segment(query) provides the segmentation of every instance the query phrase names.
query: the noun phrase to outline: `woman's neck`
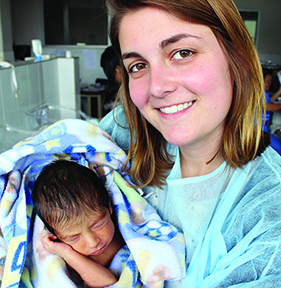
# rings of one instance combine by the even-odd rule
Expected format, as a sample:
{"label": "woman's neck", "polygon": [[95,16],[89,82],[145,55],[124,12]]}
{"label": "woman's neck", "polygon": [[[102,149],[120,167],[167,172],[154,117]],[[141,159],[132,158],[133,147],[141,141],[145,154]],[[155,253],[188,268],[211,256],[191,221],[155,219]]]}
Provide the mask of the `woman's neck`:
{"label": "woman's neck", "polygon": [[[198,159],[190,158],[187,159],[183,157],[181,157],[181,170],[182,178],[186,178],[191,177],[200,176],[208,174],[216,170],[224,161],[224,159],[218,155],[214,157],[214,159],[210,161],[210,159],[205,161],[198,161]],[[189,164],[192,163],[192,165]]]}
{"label": "woman's neck", "polygon": [[209,144],[208,146],[200,148],[192,149],[184,147],[179,147],[180,155],[180,162],[182,178],[192,177],[205,175],[210,173],[217,169],[224,161],[224,159],[221,152],[220,145],[216,145],[212,148]]}

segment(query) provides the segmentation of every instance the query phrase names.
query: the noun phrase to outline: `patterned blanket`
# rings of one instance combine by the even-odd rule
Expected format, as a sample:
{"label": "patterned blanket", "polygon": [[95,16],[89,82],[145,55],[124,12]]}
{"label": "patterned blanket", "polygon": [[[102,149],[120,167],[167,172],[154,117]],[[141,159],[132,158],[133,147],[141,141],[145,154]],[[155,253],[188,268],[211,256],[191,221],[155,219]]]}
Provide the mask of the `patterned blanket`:
{"label": "patterned blanket", "polygon": [[126,157],[125,153],[116,145],[108,134],[95,125],[81,120],[73,119],[68,119],[57,122],[36,135],[18,143],[11,149],[0,155],[0,278],[1,287],[49,287],[77,287],[69,278],[64,261],[58,256],[47,252],[43,247],[40,240],[45,230],[42,222],[33,210],[31,196],[33,185],[42,168],[48,163],[56,159],[69,159],[87,167],[98,166],[98,172],[110,194],[114,207],[120,231],[127,245],[119,251],[113,260],[109,269],[118,276],[118,282],[110,287],[162,287],[164,280],[178,279],[185,276],[185,255],[183,235],[173,226],[161,220],[155,211],[141,195],[141,190],[132,188],[127,184],[131,181],[120,169]]}

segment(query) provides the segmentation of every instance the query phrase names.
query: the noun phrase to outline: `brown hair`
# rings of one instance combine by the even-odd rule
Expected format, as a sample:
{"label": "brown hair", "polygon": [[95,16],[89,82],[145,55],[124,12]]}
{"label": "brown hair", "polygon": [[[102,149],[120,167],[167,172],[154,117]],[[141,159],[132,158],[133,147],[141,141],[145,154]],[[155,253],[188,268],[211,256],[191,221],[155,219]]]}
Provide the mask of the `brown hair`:
{"label": "brown hair", "polygon": [[[227,58],[231,75],[234,82],[232,104],[227,119],[221,151],[223,156],[229,165],[234,168],[241,167],[261,153],[267,145],[261,129],[261,115],[265,108],[264,88],[261,65],[254,45],[237,8],[232,0],[107,0],[109,12],[112,16],[110,35],[112,44],[121,57],[121,52],[119,42],[119,24],[127,12],[149,6],[157,7],[172,14],[180,19],[193,23],[206,25],[212,30]],[[166,148],[167,144],[162,135],[146,121],[132,101],[128,89],[128,76],[123,66],[123,84],[120,96],[124,112],[128,122],[131,135],[136,135],[132,138],[127,160],[133,159],[130,173],[134,181],[140,184],[161,186],[164,182],[166,171],[171,168],[172,162]]]}
{"label": "brown hair", "polygon": [[57,160],[45,166],[40,173],[35,182],[32,192],[32,198],[34,210],[42,220],[50,231],[50,232],[55,233],[57,227],[68,227],[69,223],[87,218],[89,214],[95,211],[101,211],[105,209],[109,210],[109,196],[108,192],[100,179],[94,171],[73,161],[61,160]]}

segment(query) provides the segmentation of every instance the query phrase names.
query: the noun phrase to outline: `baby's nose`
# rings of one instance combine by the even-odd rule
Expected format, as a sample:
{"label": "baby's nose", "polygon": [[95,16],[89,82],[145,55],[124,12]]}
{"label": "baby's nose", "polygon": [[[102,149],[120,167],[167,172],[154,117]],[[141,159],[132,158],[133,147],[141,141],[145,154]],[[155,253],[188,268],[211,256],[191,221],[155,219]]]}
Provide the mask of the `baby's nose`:
{"label": "baby's nose", "polygon": [[99,243],[100,242],[100,238],[94,234],[89,234],[86,240],[87,246],[91,248],[92,248],[96,247]]}

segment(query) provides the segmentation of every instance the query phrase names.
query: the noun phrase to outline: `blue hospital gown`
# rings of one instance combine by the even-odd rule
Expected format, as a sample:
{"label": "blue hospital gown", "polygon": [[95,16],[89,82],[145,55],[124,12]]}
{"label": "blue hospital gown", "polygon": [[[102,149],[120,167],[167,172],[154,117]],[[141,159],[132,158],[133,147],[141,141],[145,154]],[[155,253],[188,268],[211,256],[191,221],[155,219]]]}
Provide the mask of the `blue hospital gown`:
{"label": "blue hospital gown", "polygon": [[[281,157],[269,146],[262,155],[249,163],[241,169],[234,170],[223,164],[215,171],[208,175],[184,179],[180,179],[177,148],[169,145],[169,152],[176,156],[175,164],[167,180],[168,185],[161,190],[154,187],[146,187],[146,192],[153,195],[148,199],[163,219],[183,230],[186,239],[187,259],[187,277],[182,281],[171,281],[166,283],[165,287],[211,288],[222,287],[281,287],[281,251],[280,247],[281,225]],[[128,130],[114,124],[111,112],[100,122],[100,127],[106,130],[123,149],[127,152],[129,143]],[[124,118],[120,112],[118,119],[124,124]],[[193,223],[197,215],[201,217],[199,222]],[[205,191],[197,192],[201,190],[203,186]]]}

